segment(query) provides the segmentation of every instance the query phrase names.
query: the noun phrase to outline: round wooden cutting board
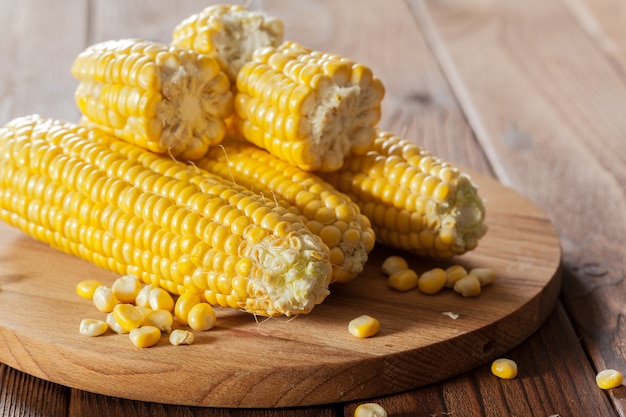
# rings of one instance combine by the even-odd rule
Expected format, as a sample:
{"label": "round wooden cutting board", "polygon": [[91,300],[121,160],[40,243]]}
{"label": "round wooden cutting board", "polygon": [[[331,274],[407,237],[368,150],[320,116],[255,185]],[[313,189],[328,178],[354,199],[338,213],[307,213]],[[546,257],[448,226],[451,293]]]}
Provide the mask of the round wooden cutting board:
{"label": "round wooden cutting board", "polygon": [[[292,318],[257,318],[235,310],[219,309],[216,328],[196,335],[196,343],[188,346],[171,346],[165,334],[159,344],[149,349],[134,348],[127,336],[110,333],[93,339],[79,335],[78,324],[84,318],[105,318],[90,302],[77,296],[74,287],[81,280],[94,277],[110,285],[117,276],[50,248],[0,222],[0,362],[43,379],[87,391],[136,400],[186,405],[224,407],[277,407],[311,405],[361,399],[398,392],[440,381],[484,364],[507,352],[532,334],[550,314],[556,302],[560,286],[559,266],[561,252],[558,238],[546,215],[529,201],[489,177],[472,174],[487,205],[489,231],[476,250],[453,260],[469,269],[480,266],[493,268],[499,277],[476,298],[464,298],[448,289],[430,297],[415,290],[404,294],[390,289],[380,269],[381,261],[393,252],[379,246],[372,254],[363,274],[350,283],[332,285],[330,296],[310,314]],[[356,339],[347,330],[348,321],[362,314],[376,316],[381,322],[380,334],[368,339]],[[412,257],[411,265],[419,271],[434,266],[449,265]]]}

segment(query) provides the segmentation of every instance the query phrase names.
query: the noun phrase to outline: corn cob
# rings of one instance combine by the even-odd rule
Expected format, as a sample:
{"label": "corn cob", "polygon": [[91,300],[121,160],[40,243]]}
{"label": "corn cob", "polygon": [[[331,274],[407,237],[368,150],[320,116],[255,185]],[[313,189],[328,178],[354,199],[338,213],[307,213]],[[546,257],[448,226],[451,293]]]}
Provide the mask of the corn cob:
{"label": "corn cob", "polygon": [[333,282],[345,282],[352,279],[361,272],[375,241],[375,236],[368,219],[360,213],[359,207],[345,195],[312,173],[303,171],[296,167],[273,156],[264,150],[243,141],[228,137],[221,146],[210,150],[204,158],[192,162],[200,168],[214,174],[219,175],[257,193],[267,193],[267,197],[273,197],[279,201],[286,201],[288,205],[297,207],[306,217],[306,225],[312,232],[320,236],[330,250],[330,259],[333,266]]}
{"label": "corn cob", "polygon": [[235,126],[239,133],[248,140],[276,156],[305,170],[333,171],[341,168],[345,156],[351,153],[363,153],[370,147],[375,135],[374,126],[380,118],[380,104],[384,94],[384,87],[368,67],[337,55],[313,51],[293,42],[285,42],[276,48],[269,47],[257,49],[254,53],[251,61],[245,64],[239,72],[236,83],[237,91],[235,98]]}
{"label": "corn cob", "polygon": [[259,315],[291,315],[308,312],[327,295],[332,272],[329,260],[329,251],[318,236],[311,234],[297,215],[267,199],[189,165],[185,165],[117,139],[99,130],[33,116],[13,120],[0,130],[0,219],[51,246],[123,275],[137,275],[143,282],[176,294],[192,292],[200,295],[210,304],[241,309]]}
{"label": "corn cob", "polygon": [[86,49],[77,56],[71,70],[73,76],[80,81],[75,93],[75,100],[86,121],[122,139],[158,153],[168,153],[173,156],[187,159],[202,156],[210,146],[221,142],[226,131],[225,119],[231,115],[233,108],[233,98],[230,82],[213,58],[164,44],[134,39],[101,42]]}
{"label": "corn cob", "polygon": [[469,176],[450,164],[434,156],[416,145],[389,132],[379,130],[371,150],[364,155],[351,155],[346,161],[344,168],[337,172],[320,174],[324,179],[349,196],[359,205],[361,212],[369,218],[378,240],[388,246],[409,251],[419,255],[440,258],[449,258],[475,248],[479,239],[488,231],[484,222],[485,208]]}
{"label": "corn cob", "polygon": [[279,19],[260,12],[248,10],[240,5],[213,5],[185,19],[176,26],[172,35],[172,43],[180,47],[196,51],[216,58],[222,69],[229,77],[233,84],[241,67],[251,59],[253,51],[261,47],[270,46],[278,46],[283,40],[284,27],[283,22]]}

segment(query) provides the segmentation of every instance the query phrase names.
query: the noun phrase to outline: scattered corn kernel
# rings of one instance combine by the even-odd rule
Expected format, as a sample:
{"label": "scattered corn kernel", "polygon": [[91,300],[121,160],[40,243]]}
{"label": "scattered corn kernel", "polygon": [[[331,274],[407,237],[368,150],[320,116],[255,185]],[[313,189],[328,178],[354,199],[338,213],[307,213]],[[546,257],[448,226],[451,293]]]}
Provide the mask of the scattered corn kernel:
{"label": "scattered corn kernel", "polygon": [[184,325],[188,324],[187,317],[188,319],[189,312],[193,306],[201,302],[200,296],[191,292],[187,292],[180,295],[176,301],[174,309],[174,315],[178,322]]}
{"label": "scattered corn kernel", "polygon": [[114,308],[112,312],[116,322],[126,331],[130,331],[140,326],[144,320],[143,314],[133,305],[125,303],[123,304],[117,304]]}
{"label": "scattered corn kernel", "polygon": [[146,316],[152,312],[153,312],[153,310],[146,306],[138,306],[136,305],[137,310],[140,311],[144,318],[144,320]]}
{"label": "scattered corn kernel", "polygon": [[161,335],[161,331],[157,327],[151,326],[142,326],[142,327],[134,329],[129,333],[129,337],[131,341],[136,347],[143,348],[150,347],[156,344],[160,339]]}
{"label": "scattered corn kernel", "polygon": [[516,377],[518,372],[517,366],[516,362],[510,359],[504,358],[499,358],[492,362],[491,368],[492,374],[502,379],[512,379]]}
{"label": "scattered corn kernel", "polygon": [[81,335],[93,337],[95,336],[99,336],[103,334],[107,331],[108,327],[107,323],[101,320],[93,319],[83,319],[80,323],[79,327],[79,331]]}
{"label": "scattered corn kernel", "polygon": [[418,277],[417,273],[413,270],[409,269],[405,269],[393,273],[388,279],[388,283],[390,287],[396,290],[401,291],[408,291],[413,289],[417,287],[418,283]]}
{"label": "scattered corn kernel", "polygon": [[382,269],[383,273],[389,276],[395,273],[409,268],[407,261],[400,256],[394,255],[385,259],[382,264]]}
{"label": "scattered corn kernel", "polygon": [[111,288],[113,293],[118,300],[122,303],[134,303],[138,294],[142,287],[141,283],[137,277],[133,275],[125,275],[115,280]]}
{"label": "scattered corn kernel", "polygon": [[602,389],[611,389],[616,388],[622,385],[623,381],[623,377],[622,373],[616,370],[612,369],[606,369],[599,372],[596,376],[596,381],[598,386]]}
{"label": "scattered corn kernel", "polygon": [[111,289],[105,286],[100,286],[95,289],[93,295],[93,300],[94,304],[99,311],[107,313],[113,311],[113,309],[119,302],[113,293]]}
{"label": "scattered corn kernel", "polygon": [[144,326],[153,326],[158,328],[159,330],[167,332],[171,332],[172,327],[173,323],[173,317],[170,311],[164,310],[156,310],[152,311],[144,318],[143,323]]}
{"label": "scattered corn kernel", "polygon": [[85,280],[81,281],[77,284],[76,289],[77,294],[81,297],[89,300],[93,299],[93,295],[96,288],[103,285],[100,281],[94,279]]}
{"label": "scattered corn kernel", "polygon": [[349,322],[348,327],[349,332],[353,335],[360,338],[366,338],[371,337],[377,334],[380,329],[380,324],[379,320],[368,315],[362,315],[354,319]]}
{"label": "scattered corn kernel", "polygon": [[144,307],[148,307],[150,306],[149,297],[151,290],[155,288],[153,285],[149,284],[148,285],[144,285],[139,291],[136,296],[135,301],[135,305],[137,306]]}
{"label": "scattered corn kernel", "polygon": [[119,334],[128,334],[130,330],[125,330],[116,320],[112,312],[111,312],[109,313],[108,313],[105,320],[108,326],[115,332]]}
{"label": "scattered corn kernel", "polygon": [[496,278],[495,272],[489,268],[473,268],[469,274],[474,275],[478,280],[481,286],[482,287],[486,286],[492,283]]}
{"label": "scattered corn kernel", "polygon": [[455,283],[454,287],[454,291],[461,294],[464,297],[474,297],[479,295],[481,291],[481,286],[479,281],[477,277],[469,273],[467,276],[461,279]]}
{"label": "scattered corn kernel", "polygon": [[445,288],[453,288],[455,283],[459,280],[463,278],[468,275],[467,271],[463,266],[459,265],[453,265],[445,269],[446,277],[446,281]]}
{"label": "scattered corn kernel", "polygon": [[195,341],[195,337],[193,333],[187,330],[179,329],[174,329],[170,334],[169,338],[169,342],[173,345],[190,345]]}
{"label": "scattered corn kernel", "polygon": [[188,324],[193,330],[202,331],[208,330],[212,328],[215,324],[216,320],[216,316],[214,310],[210,304],[206,303],[198,303],[191,308],[187,318]]}
{"label": "scattered corn kernel", "polygon": [[376,403],[365,403],[358,406],[355,411],[354,417],[387,417],[387,412],[383,407]]}
{"label": "scattered corn kernel", "polygon": [[435,294],[441,290],[446,283],[447,278],[444,270],[440,268],[434,268],[423,273],[419,278],[418,283],[418,287],[420,291],[426,294]]}
{"label": "scattered corn kernel", "polygon": [[149,305],[152,310],[163,310],[172,311],[174,307],[174,301],[172,297],[168,292],[161,288],[154,288],[150,290],[148,298],[149,300]]}

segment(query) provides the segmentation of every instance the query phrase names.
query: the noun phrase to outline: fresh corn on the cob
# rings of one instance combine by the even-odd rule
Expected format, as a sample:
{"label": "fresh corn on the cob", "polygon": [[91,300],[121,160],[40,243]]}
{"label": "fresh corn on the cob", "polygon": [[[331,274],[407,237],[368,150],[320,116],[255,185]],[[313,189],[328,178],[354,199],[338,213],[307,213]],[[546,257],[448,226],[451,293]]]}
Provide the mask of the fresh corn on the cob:
{"label": "fresh corn on the cob", "polygon": [[333,266],[333,282],[345,282],[351,280],[361,272],[370,252],[374,248],[375,236],[368,219],[360,213],[359,207],[345,195],[314,174],[302,170],[273,156],[266,151],[244,141],[228,137],[221,146],[211,149],[204,158],[192,162],[197,166],[209,172],[221,176],[257,193],[263,193],[269,198],[274,198],[279,202],[286,201],[289,206],[295,206],[304,214],[307,227],[314,233],[320,236],[330,250],[330,259]]}
{"label": "fresh corn on the cob", "polygon": [[318,236],[311,234],[297,215],[267,199],[198,169],[139,148],[98,130],[34,116],[14,119],[0,130],[0,219],[22,230],[34,238],[122,275],[133,274],[145,282],[178,295],[188,291],[200,294],[210,304],[238,308],[259,315],[291,315],[308,312],[327,295],[332,272],[329,260],[329,251]]}
{"label": "fresh corn on the cob", "polygon": [[378,122],[381,112],[380,104],[384,94],[383,83],[373,75],[370,68],[337,55],[313,51],[294,42],[285,42],[278,47],[258,48],[254,53],[251,61],[245,64],[239,72],[236,83],[237,91],[235,98],[235,126],[239,133],[253,143],[276,156],[305,170],[335,171],[341,167],[346,156],[351,153],[364,153],[370,146],[375,136],[374,125]]}
{"label": "fresh corn on the cob", "polygon": [[104,42],[90,46],[78,55],[70,72],[80,81],[75,93],[75,100],[86,121],[122,139],[158,153],[168,153],[173,156],[187,159],[199,157],[211,146],[221,142],[226,130],[225,119],[231,115],[233,108],[233,98],[230,81],[213,58],[176,47],[149,41],[133,39],[124,39]]}
{"label": "fresh corn on the cob", "polygon": [[440,258],[449,258],[475,248],[487,229],[483,202],[469,176],[450,164],[430,154],[416,145],[387,131],[379,130],[371,150],[363,155],[351,155],[342,169],[331,173],[321,173],[322,177],[332,184],[339,190],[348,194],[370,220],[378,240],[388,246],[409,251],[419,255]]}
{"label": "fresh corn on the cob", "polygon": [[249,10],[245,7],[240,5],[212,5],[180,22],[174,29],[172,37],[172,43],[180,47],[196,51],[216,58],[222,69],[229,77],[233,84],[241,67],[250,60],[253,52],[260,47],[277,46],[283,41],[284,27],[283,22],[278,18],[256,11]]}

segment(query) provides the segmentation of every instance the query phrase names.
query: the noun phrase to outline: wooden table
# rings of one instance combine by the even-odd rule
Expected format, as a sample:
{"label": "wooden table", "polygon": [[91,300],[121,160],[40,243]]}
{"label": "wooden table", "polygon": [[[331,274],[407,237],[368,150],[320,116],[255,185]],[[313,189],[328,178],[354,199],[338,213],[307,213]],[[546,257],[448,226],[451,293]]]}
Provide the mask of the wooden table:
{"label": "wooden table", "polygon": [[[562,249],[562,290],[556,310],[536,333],[506,355],[519,363],[521,376],[509,382],[492,377],[488,365],[424,388],[376,399],[393,416],[626,416],[626,387],[601,392],[593,380],[598,369],[613,368],[626,372],[625,280],[626,218],[626,153],[622,147],[626,140],[626,4],[615,0],[447,0],[443,1],[323,0],[253,0],[249,6],[279,16],[285,20],[287,37],[318,49],[336,52],[370,65],[387,87],[381,126],[415,139],[434,154],[496,179],[531,200],[545,212],[559,233]],[[135,37],[168,41],[172,26],[204,6],[195,1],[139,0],[64,1],[22,0],[0,4],[0,57],[0,125],[17,116],[35,113],[68,120],[79,118],[72,97],[75,84],[68,70],[76,54],[89,44],[108,39]],[[359,402],[270,410],[198,408],[138,402],[90,393],[46,382],[0,364],[0,414],[10,416],[164,416],[351,416]]]}

